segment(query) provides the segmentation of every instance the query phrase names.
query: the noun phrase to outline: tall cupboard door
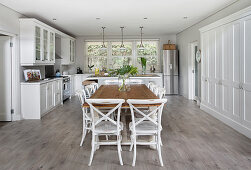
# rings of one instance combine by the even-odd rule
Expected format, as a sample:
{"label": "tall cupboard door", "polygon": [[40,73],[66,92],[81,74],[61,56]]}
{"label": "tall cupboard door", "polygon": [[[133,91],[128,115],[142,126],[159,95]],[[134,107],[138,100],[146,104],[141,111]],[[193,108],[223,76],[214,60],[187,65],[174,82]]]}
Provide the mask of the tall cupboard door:
{"label": "tall cupboard door", "polygon": [[47,84],[42,84],[40,87],[40,108],[41,114],[45,113],[47,110],[47,96],[46,98],[47,94]]}
{"label": "tall cupboard door", "polygon": [[47,110],[51,110],[49,109],[53,108],[54,104],[54,92],[53,94],[54,90],[53,88],[54,86],[53,87],[54,82],[49,82],[47,85],[47,94],[46,92],[47,96]]}
{"label": "tall cupboard door", "polygon": [[55,106],[61,103],[62,97],[61,93],[62,89],[62,80],[58,80],[53,84],[55,84],[55,88],[53,89],[55,89],[54,93],[55,97],[54,106]]}
{"label": "tall cupboard door", "polygon": [[223,37],[222,60],[222,94],[221,92],[222,100],[222,113],[226,116],[228,117],[239,121],[241,119],[240,114],[240,40],[241,36],[240,31],[240,22],[238,21],[223,26]]}
{"label": "tall cupboard door", "polygon": [[55,60],[55,34],[52,32],[50,32],[50,36],[49,41],[50,39],[49,43],[50,41],[49,46],[49,61],[53,63]]}
{"label": "tall cupboard door", "polygon": [[42,44],[41,46],[42,42],[42,40],[41,36],[42,38],[41,33],[42,35],[41,31],[42,32],[40,27],[39,26],[35,26],[35,58],[36,62],[38,62],[42,60]]}
{"label": "tall cupboard door", "polygon": [[244,38],[242,43],[244,49],[242,50],[243,52],[241,60],[241,72],[242,77],[241,77],[243,84],[241,84],[242,94],[242,99],[241,101],[243,117],[243,124],[247,127],[251,129],[251,45],[251,16],[248,16],[242,20],[243,34],[242,34]]}
{"label": "tall cupboard door", "polygon": [[49,47],[48,49],[49,44],[48,41],[49,43],[49,38],[48,34],[49,34],[48,30],[44,29],[43,30],[43,60],[44,62],[48,62],[49,60]]}
{"label": "tall cupboard door", "polygon": [[201,82],[202,90],[201,94],[202,98],[202,102],[204,105],[208,105],[208,58],[209,46],[208,48],[209,40],[209,34],[210,33],[206,32],[202,34],[202,56],[203,56],[201,60],[202,64],[202,69]]}

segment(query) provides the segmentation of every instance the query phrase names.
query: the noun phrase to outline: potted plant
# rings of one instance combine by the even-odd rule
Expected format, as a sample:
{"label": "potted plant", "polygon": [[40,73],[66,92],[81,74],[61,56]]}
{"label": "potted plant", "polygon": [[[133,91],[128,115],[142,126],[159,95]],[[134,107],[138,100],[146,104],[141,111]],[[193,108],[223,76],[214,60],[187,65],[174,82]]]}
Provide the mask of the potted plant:
{"label": "potted plant", "polygon": [[142,69],[142,74],[145,74],[146,72],[146,65],[147,59],[144,57],[140,57]]}
{"label": "potted plant", "polygon": [[117,75],[120,83],[119,87],[119,91],[125,91],[129,90],[126,85],[126,81],[129,77],[131,75],[136,75],[138,72],[137,67],[136,67],[129,65],[125,65],[121,67],[121,68],[113,70],[112,71],[110,74],[113,75]]}

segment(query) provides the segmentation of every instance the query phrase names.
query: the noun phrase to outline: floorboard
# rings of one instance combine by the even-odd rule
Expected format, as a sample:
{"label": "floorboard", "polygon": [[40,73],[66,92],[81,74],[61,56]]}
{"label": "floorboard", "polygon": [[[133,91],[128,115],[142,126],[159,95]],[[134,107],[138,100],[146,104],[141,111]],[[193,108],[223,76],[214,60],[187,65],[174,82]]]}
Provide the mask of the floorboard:
{"label": "floorboard", "polygon": [[251,140],[236,131],[213,117],[200,110],[195,103],[180,96],[172,96],[168,98],[168,107],[165,106],[162,122],[163,127],[162,138],[163,143],[162,152],[164,167],[160,167],[158,157],[156,151],[144,146],[137,147],[137,159],[135,168],[131,167],[133,153],[128,151],[129,146],[123,146],[122,158],[123,156],[124,166],[120,166],[116,146],[101,146],[99,150],[95,152],[94,159],[91,167],[87,167],[91,148],[91,136],[89,132],[83,146],[79,146],[81,135],[82,118],[80,104],[75,97],[71,100],[66,101],[63,106],[60,106],[42,118],[42,120],[25,120],[7,123],[0,122],[0,170],[19,170],[42,169],[74,170],[85,169],[96,170],[100,169],[105,170],[113,170],[117,169],[124,170],[130,169],[145,170],[170,169],[174,170],[187,169],[231,169],[235,170],[242,169],[249,169],[251,166]]}

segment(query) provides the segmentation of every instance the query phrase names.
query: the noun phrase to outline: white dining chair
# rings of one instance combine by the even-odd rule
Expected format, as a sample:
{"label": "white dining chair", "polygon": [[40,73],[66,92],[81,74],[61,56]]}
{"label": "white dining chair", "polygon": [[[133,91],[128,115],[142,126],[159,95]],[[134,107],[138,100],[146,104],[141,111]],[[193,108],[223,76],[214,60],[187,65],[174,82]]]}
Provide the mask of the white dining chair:
{"label": "white dining chair", "polygon": [[[161,123],[161,118],[164,104],[167,102],[167,99],[150,99],[146,100],[132,99],[128,99],[127,102],[129,104],[131,112],[132,122],[130,122],[129,126],[131,133],[131,141],[130,152],[134,147],[134,154],[133,159],[132,166],[135,166],[136,160],[136,146],[139,145],[156,145],[157,150],[159,155],[160,165],[163,166],[163,163],[161,153],[161,132],[162,128]],[[148,105],[155,104],[161,104],[160,106],[156,106],[153,110],[148,112],[144,112],[137,108],[137,104],[150,104]],[[138,136],[154,136],[155,140],[147,142],[136,141]],[[142,118],[135,118],[135,114],[140,114]]]}
{"label": "white dining chair", "polygon": [[87,109],[89,108],[84,108],[83,105],[87,98],[85,97],[87,97],[84,89],[80,90],[78,90],[76,91],[76,95],[77,95],[81,104],[82,112],[83,116],[82,117],[83,121],[82,132],[82,136],[80,144],[80,146],[82,146],[86,135],[91,129],[91,114],[89,110]]}
{"label": "white dining chair", "polygon": [[93,87],[93,93],[94,93],[98,90],[99,86],[98,83],[91,83],[91,84]]}
{"label": "white dining chair", "polygon": [[91,95],[94,93],[94,89],[95,90],[93,85],[89,84],[90,85],[85,85],[84,88],[88,99],[89,97],[90,99]]}
{"label": "white dining chair", "polygon": [[[89,105],[91,110],[91,114],[93,122],[92,123],[92,147],[89,164],[87,165],[91,166],[91,165],[96,148],[100,146],[101,145],[117,145],[118,154],[120,163],[122,166],[123,164],[121,153],[122,150],[121,145],[121,141],[122,139],[121,134],[121,130],[123,130],[123,124],[120,120],[120,116],[121,108],[122,104],[126,101],[123,99],[87,99],[86,101]],[[117,140],[113,141],[99,141],[97,137],[103,135],[115,135]],[[104,113],[103,111],[98,108],[94,106],[95,104],[102,105],[115,105],[115,107],[111,108],[108,112]],[[117,112],[117,119],[116,121],[110,117],[116,110]]]}
{"label": "white dining chair", "polygon": [[155,85],[152,85],[152,91],[157,97],[159,93],[159,86]]}
{"label": "white dining chair", "polygon": [[153,82],[149,82],[147,86],[150,90],[152,90],[152,86],[155,84]]}
{"label": "white dining chair", "polygon": [[163,88],[159,87],[158,92],[158,97],[161,99],[165,97],[166,90],[164,89],[166,88]]}

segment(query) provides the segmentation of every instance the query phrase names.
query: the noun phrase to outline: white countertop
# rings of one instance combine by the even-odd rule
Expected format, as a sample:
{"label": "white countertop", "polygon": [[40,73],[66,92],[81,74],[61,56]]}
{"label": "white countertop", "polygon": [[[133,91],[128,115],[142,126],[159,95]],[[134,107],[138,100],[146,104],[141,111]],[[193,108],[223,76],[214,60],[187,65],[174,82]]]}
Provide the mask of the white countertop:
{"label": "white countertop", "polygon": [[34,81],[25,82],[21,82],[21,85],[36,85],[37,84],[38,85],[50,82],[62,79],[64,78],[60,77],[59,78],[55,78],[46,80]]}

